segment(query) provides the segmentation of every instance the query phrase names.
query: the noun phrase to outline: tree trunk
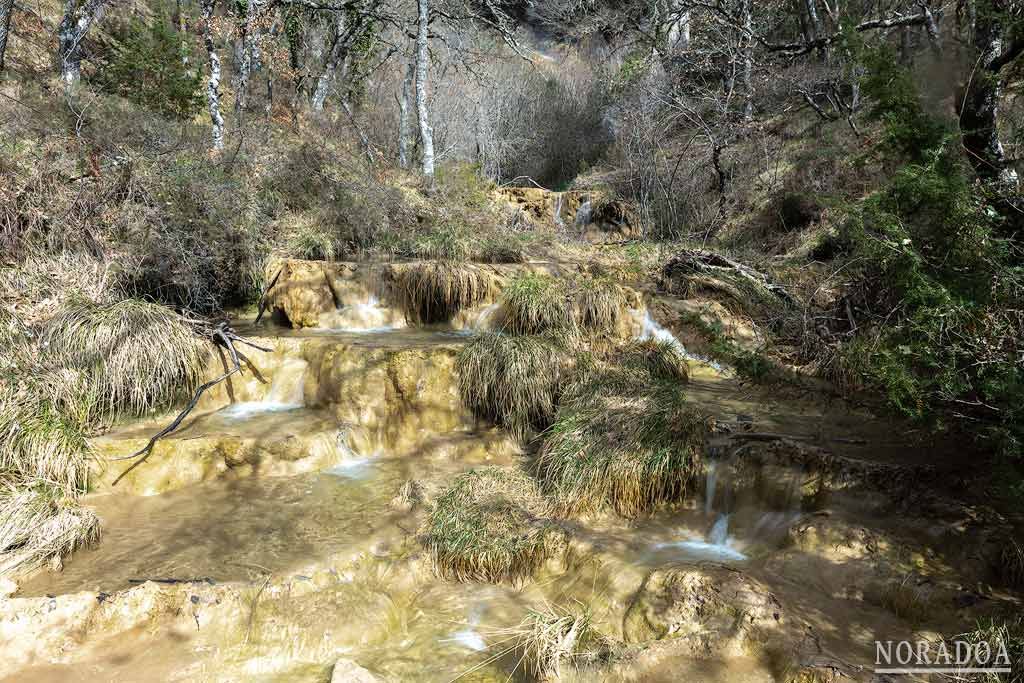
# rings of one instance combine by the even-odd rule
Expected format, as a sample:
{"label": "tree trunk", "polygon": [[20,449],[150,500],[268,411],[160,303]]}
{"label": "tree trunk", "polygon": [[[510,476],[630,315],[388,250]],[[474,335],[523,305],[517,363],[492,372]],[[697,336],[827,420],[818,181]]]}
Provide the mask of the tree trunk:
{"label": "tree trunk", "polygon": [[241,49],[236,88],[235,111],[240,115],[246,107],[251,73],[253,69],[253,57],[255,49],[255,40],[256,16],[258,9],[257,0],[247,0],[246,7],[246,13],[241,38]]}
{"label": "tree trunk", "polygon": [[215,0],[202,0],[203,37],[208,56],[210,67],[207,89],[208,106],[212,124],[212,145],[215,150],[219,151],[223,149],[224,139],[224,121],[220,108],[220,97],[219,88],[221,76],[221,68],[220,59],[215,47],[211,26],[214,10]]}
{"label": "tree trunk", "polygon": [[[817,8],[817,0],[805,0],[805,4],[809,25],[809,30],[812,34],[812,40],[816,40],[825,36],[825,31],[820,18]],[[821,51],[822,56],[827,58],[827,48],[822,46]]]}
{"label": "tree trunk", "polygon": [[335,23],[334,38],[323,69],[317,80],[317,84],[312,99],[312,107],[314,111],[322,111],[329,91],[331,82],[334,76],[344,51],[345,43],[345,15],[343,11],[335,11]]}
{"label": "tree trunk", "polygon": [[753,75],[753,13],[752,6],[753,0],[742,0],[742,9],[744,33],[742,37],[743,55],[744,111],[743,115],[744,121],[750,123],[753,119],[753,100],[754,96]]}
{"label": "tree trunk", "polygon": [[410,136],[409,113],[409,100],[415,76],[415,66],[412,60],[408,64],[402,88],[401,96],[399,102],[399,137],[398,144],[399,166],[404,169],[409,169],[409,140]]}
{"label": "tree trunk", "polygon": [[416,41],[417,50],[416,59],[416,101],[423,156],[422,161],[422,169],[425,176],[432,179],[435,171],[435,160],[433,132],[429,122],[429,114],[427,96],[427,82],[429,66],[428,33],[429,25],[429,0],[417,0],[418,8],[418,29]]}
{"label": "tree trunk", "polygon": [[0,0],[0,71],[2,71],[4,66],[4,58],[10,30],[11,17],[13,9],[13,0]]}
{"label": "tree trunk", "polygon": [[674,12],[675,16],[672,20],[668,34],[668,44],[669,52],[676,51],[684,51],[690,48],[691,35],[690,34],[690,11],[675,7]]}
{"label": "tree trunk", "polygon": [[81,43],[92,24],[101,16],[106,0],[86,0],[80,7],[77,0],[66,0],[64,14],[58,28],[58,58],[62,80],[67,91],[73,90],[80,80],[82,55]]}
{"label": "tree trunk", "polygon": [[1004,50],[1003,19],[1000,15],[1002,8],[999,0],[991,0],[983,10],[977,13],[974,41],[980,53],[978,66],[969,83],[963,98],[960,125],[964,145],[970,161],[981,178],[1000,182],[1011,190],[1015,190],[1019,182],[1016,171],[1008,164],[998,130],[999,105],[1004,85],[1004,78],[1001,74],[1002,69],[1024,51],[1024,43],[1014,42]]}

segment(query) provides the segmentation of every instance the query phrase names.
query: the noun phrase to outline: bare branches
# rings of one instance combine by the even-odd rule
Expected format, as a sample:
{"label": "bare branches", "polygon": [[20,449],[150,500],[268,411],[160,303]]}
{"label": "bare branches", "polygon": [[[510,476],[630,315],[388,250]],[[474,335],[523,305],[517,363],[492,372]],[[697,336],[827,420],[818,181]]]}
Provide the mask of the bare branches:
{"label": "bare branches", "polygon": [[235,374],[241,373],[242,369],[237,351],[234,344],[238,342],[266,352],[272,350],[257,345],[239,336],[225,323],[221,323],[213,330],[212,335],[215,342],[228,349],[233,367],[218,377],[205,383],[198,387],[192,399],[170,424],[152,437],[143,448],[128,456],[113,460],[137,460],[125,470],[112,482],[112,486],[116,486],[119,481],[149,458],[155,445],[159,440],[175,431],[196,406],[204,392]]}

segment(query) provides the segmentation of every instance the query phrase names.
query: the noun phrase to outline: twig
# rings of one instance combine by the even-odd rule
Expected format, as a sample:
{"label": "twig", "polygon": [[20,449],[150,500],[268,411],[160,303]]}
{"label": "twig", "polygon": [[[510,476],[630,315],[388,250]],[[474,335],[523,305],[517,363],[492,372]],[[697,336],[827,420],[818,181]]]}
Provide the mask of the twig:
{"label": "twig", "polygon": [[266,309],[267,297],[270,291],[276,284],[285,267],[281,266],[261,296],[259,303],[259,308],[255,323],[259,323]]}

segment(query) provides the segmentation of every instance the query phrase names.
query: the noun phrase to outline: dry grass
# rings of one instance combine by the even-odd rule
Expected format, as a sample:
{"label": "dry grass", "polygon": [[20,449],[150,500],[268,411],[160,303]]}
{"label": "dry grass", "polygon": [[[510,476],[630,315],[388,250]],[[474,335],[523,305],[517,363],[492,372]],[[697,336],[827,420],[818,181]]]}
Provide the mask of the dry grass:
{"label": "dry grass", "polygon": [[2,383],[0,387],[0,473],[22,479],[41,479],[51,482],[68,493],[86,489],[88,474],[88,459],[93,452],[80,426],[67,418],[51,405],[23,386],[15,387],[10,383]]}
{"label": "dry grass", "polygon": [[695,407],[688,403],[676,383],[656,380],[647,372],[627,368],[597,369],[587,373],[566,392],[566,398],[554,422],[544,436],[544,442],[537,461],[537,468],[545,492],[553,496],[561,513],[570,514],[610,507],[623,516],[633,516],[649,511],[659,503],[681,500],[692,482],[702,473],[709,422]]}
{"label": "dry grass", "polygon": [[909,575],[898,581],[891,581],[882,586],[875,599],[879,605],[888,609],[899,618],[916,625],[924,622],[933,610],[931,591],[928,585],[918,585],[913,576]]}
{"label": "dry grass", "polygon": [[479,336],[463,348],[457,359],[460,392],[464,402],[474,413],[503,426],[519,438],[526,438],[531,431],[545,428],[554,416],[559,392],[563,379],[564,354],[554,342],[540,336],[526,336],[516,337],[494,333],[487,333]]}
{"label": "dry grass", "polygon": [[1024,588],[1024,547],[1015,539],[1009,538],[1002,551],[998,572],[1001,579],[1008,585],[1015,588]]}
{"label": "dry grass", "polygon": [[0,576],[28,573],[49,563],[59,563],[60,558],[79,548],[90,546],[98,542],[100,534],[99,520],[93,512],[77,505],[57,488],[46,482],[36,480],[17,487],[7,484],[0,491]]}
{"label": "dry grass", "polygon": [[570,331],[574,329],[574,320],[571,301],[567,295],[565,283],[561,283],[549,276],[532,273],[527,273],[514,278],[502,291],[503,330],[514,335],[529,335],[555,331]]}
{"label": "dry grass", "polygon": [[47,355],[55,365],[85,372],[96,400],[96,416],[111,417],[126,414],[141,414],[151,409],[166,406],[184,393],[191,392],[198,383],[205,361],[204,344],[189,325],[173,311],[161,305],[132,299],[109,304],[96,304],[82,299],[68,303],[47,324],[43,339]]}
{"label": "dry grass", "polygon": [[648,372],[656,379],[685,383],[689,381],[689,367],[685,357],[677,345],[671,342],[652,339],[631,342],[620,351],[618,361],[623,366],[629,368],[637,368]]}
{"label": "dry grass", "polygon": [[611,332],[617,328],[627,308],[626,299],[619,285],[606,278],[581,278],[572,285],[573,313],[577,326],[582,329],[601,332]]}
{"label": "dry grass", "polygon": [[418,324],[430,324],[450,321],[459,310],[477,305],[486,301],[493,291],[493,283],[489,274],[475,267],[439,261],[397,265],[391,267],[392,287],[397,298],[401,303],[409,319]]}
{"label": "dry grass", "polygon": [[593,628],[590,613],[576,609],[569,609],[545,604],[541,609],[531,609],[517,627],[496,630],[495,635],[502,637],[503,642],[513,639],[519,660],[532,677],[538,680],[558,680],[562,675],[563,664],[575,671],[581,665],[593,663],[606,655],[609,649],[607,639]]}
{"label": "dry grass", "polygon": [[459,581],[516,582],[531,576],[555,550],[560,536],[551,522],[544,518],[546,506],[535,481],[523,472],[495,467],[484,467],[463,474],[439,497],[426,523],[423,542],[430,552],[436,572],[446,578]]}

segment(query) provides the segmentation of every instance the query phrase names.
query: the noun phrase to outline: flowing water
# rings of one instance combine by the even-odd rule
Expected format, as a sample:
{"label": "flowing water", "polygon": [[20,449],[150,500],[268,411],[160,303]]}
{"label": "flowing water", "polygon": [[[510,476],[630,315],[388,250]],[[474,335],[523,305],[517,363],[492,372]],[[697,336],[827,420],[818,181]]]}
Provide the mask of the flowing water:
{"label": "flowing water", "polygon": [[[210,434],[256,441],[284,436],[307,449],[320,449],[318,471],[290,475],[213,479],[155,495],[140,496],[117,492],[87,496],[85,501],[102,519],[104,535],[99,547],[74,553],[61,573],[43,573],[21,586],[25,596],[59,595],[91,590],[105,596],[153,580],[171,586],[195,580],[245,596],[249,608],[222,618],[217,629],[195,616],[196,632],[177,631],[169,638],[157,625],[131,634],[132,657],[113,656],[128,646],[117,639],[84,638],[78,647],[98,680],[320,680],[322,668],[307,676],[298,666],[350,657],[389,680],[447,681],[476,668],[477,680],[505,680],[516,663],[509,649],[510,631],[529,610],[553,604],[586,606],[605,630],[614,634],[646,573],[658,567],[712,561],[759,572],[780,548],[791,525],[801,516],[798,487],[769,501],[735,495],[728,459],[709,461],[702,499],[634,521],[610,517],[562,522],[581,546],[571,571],[548,567],[537,580],[518,586],[449,583],[434,576],[417,537],[427,508],[398,495],[413,480],[431,499],[460,473],[481,464],[521,467],[519,456],[500,449],[427,448],[431,442],[450,438],[469,443],[483,438],[470,424],[454,435],[431,433],[433,406],[415,408],[428,414],[415,435],[422,447],[400,457],[378,444],[355,448],[347,430],[334,416],[367,400],[364,395],[339,396],[335,406],[309,405],[311,363],[294,355],[280,358],[267,391],[258,398],[192,417],[174,438],[183,447]],[[275,330],[276,337],[294,344],[333,344],[377,359],[381,349],[425,355],[460,342],[459,332],[445,329],[375,330],[378,302],[369,299],[357,317],[369,326],[359,330]],[[700,377],[690,385],[694,399],[722,418],[743,415],[794,431],[813,432],[806,416],[775,409],[761,397],[739,393],[727,377]],[[639,680],[768,681],[772,678],[763,665],[744,657],[716,666],[677,658],[673,664],[652,660]],[[636,313],[641,336],[684,346],[646,313]],[[483,307],[466,326],[473,331],[490,329],[498,306]],[[60,667],[25,670],[39,680],[60,680],[69,673]],[[118,434],[126,439],[154,431],[148,421]],[[408,396],[393,397],[396,419],[412,409]],[[265,335],[268,328],[240,329]]]}

